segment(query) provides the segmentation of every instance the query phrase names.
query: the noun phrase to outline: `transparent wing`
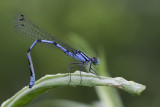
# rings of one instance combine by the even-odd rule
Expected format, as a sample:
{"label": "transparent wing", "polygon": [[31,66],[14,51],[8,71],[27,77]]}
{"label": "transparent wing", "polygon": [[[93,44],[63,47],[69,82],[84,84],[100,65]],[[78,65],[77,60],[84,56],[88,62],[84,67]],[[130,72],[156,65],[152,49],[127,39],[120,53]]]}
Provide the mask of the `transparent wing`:
{"label": "transparent wing", "polygon": [[66,43],[61,41],[54,37],[49,33],[47,32],[42,28],[35,24],[31,21],[25,16],[21,14],[22,15],[18,15],[15,17],[14,24],[15,22],[15,27],[16,31],[20,33],[26,37],[28,39],[32,41],[34,41],[38,39],[44,40],[48,40],[53,41],[59,44],[65,48],[69,51],[75,51],[75,49],[71,47],[67,44]]}

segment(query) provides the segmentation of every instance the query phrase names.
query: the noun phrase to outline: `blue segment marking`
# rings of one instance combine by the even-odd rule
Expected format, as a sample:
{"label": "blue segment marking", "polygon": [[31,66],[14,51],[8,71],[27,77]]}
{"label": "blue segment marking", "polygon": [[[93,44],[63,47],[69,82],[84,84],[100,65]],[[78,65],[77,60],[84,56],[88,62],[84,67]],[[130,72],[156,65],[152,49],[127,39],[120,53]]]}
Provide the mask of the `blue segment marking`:
{"label": "blue segment marking", "polygon": [[62,51],[66,52],[67,50],[62,46],[58,44],[56,46],[62,50]]}
{"label": "blue segment marking", "polygon": [[[79,61],[80,62],[70,63],[69,65],[68,72],[70,75],[70,79],[68,85],[71,81],[71,76],[70,71],[71,69],[79,66],[81,67],[80,70],[81,71],[84,70],[88,64],[90,64],[89,68],[89,72],[93,71],[92,73],[96,74],[98,77],[98,74],[92,68],[92,64],[96,65],[99,64],[99,60],[95,57],[89,58],[91,57],[89,57],[79,50],[77,50],[71,47],[70,46],[54,37],[50,34],[38,26],[31,22],[28,18],[23,15],[17,15],[14,21],[15,22],[15,26],[16,30],[22,34],[27,38],[32,41],[34,41],[33,43],[27,51],[27,55],[29,63],[30,71],[30,79],[29,88],[32,88],[35,82],[35,76],[34,69],[31,56],[30,54],[31,50],[35,47],[36,44],[40,42],[46,44],[51,44],[51,45],[56,47],[63,51],[65,54]],[[81,72],[80,73],[81,79],[80,84],[82,81],[82,79]],[[71,67],[70,67],[71,65],[76,65]]]}

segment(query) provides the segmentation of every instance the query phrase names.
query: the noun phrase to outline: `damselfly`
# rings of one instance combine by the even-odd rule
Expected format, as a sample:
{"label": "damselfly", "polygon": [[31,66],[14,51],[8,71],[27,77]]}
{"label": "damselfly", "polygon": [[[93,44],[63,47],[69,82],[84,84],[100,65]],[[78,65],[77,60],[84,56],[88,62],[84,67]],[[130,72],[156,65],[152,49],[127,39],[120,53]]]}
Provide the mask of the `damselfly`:
{"label": "damselfly", "polygon": [[[22,34],[29,39],[34,41],[33,43],[27,51],[27,53],[29,64],[31,75],[30,74],[30,79],[29,88],[32,88],[35,82],[35,76],[34,69],[30,53],[33,48],[38,43],[50,44],[58,48],[64,52],[67,55],[79,61],[79,62],[70,63],[68,68],[68,72],[70,76],[70,79],[69,84],[71,81],[71,77],[70,70],[73,68],[80,66],[80,71],[84,70],[84,69],[89,63],[89,72],[93,71],[92,73],[96,74],[98,77],[98,74],[92,68],[92,64],[96,65],[99,64],[99,60],[95,57],[90,58],[81,51],[79,50],[77,50],[71,47],[65,43],[60,41],[56,38],[54,37],[49,33],[44,30],[40,27],[36,25],[25,16],[21,14],[16,16],[14,21],[16,30]],[[81,71],[80,73],[81,79],[80,84],[82,80]],[[70,67],[71,65],[76,65],[71,67]]]}

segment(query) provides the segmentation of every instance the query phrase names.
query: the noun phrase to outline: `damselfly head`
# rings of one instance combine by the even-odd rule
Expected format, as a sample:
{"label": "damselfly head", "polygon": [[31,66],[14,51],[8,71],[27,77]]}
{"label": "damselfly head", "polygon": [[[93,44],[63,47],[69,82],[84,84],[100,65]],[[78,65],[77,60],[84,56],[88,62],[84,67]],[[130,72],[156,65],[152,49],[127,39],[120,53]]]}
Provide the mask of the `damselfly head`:
{"label": "damselfly head", "polygon": [[91,60],[94,65],[95,65],[99,64],[99,60],[95,57],[92,57]]}

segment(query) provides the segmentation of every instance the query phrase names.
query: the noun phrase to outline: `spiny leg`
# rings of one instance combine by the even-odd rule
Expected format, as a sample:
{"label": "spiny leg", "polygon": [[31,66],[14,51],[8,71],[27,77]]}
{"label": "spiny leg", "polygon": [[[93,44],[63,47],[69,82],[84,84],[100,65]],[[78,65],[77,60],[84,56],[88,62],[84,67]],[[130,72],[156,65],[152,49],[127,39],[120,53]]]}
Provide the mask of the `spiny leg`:
{"label": "spiny leg", "polygon": [[[98,73],[94,70],[93,69],[91,66],[92,63],[90,63],[89,72],[90,72],[96,75],[100,78]],[[90,71],[93,70],[93,72]]]}
{"label": "spiny leg", "polygon": [[90,73],[91,71],[90,72],[91,68],[92,63],[90,63],[89,70]]}
{"label": "spiny leg", "polygon": [[81,71],[86,68],[86,66],[89,64],[87,63],[86,62],[85,66],[80,69],[80,78],[81,76],[80,85],[82,81],[82,78]]}
{"label": "spiny leg", "polygon": [[92,73],[96,75],[100,78],[99,75],[96,71],[91,68],[93,72]]}
{"label": "spiny leg", "polygon": [[[72,69],[79,66],[83,66],[84,65],[83,62],[73,62],[75,63],[70,63],[68,66],[68,74],[70,77],[70,81],[68,82],[68,86],[70,84],[71,80],[71,71],[70,73],[71,69]],[[74,65],[72,64],[78,64],[76,66],[70,67],[70,65]]]}
{"label": "spiny leg", "polygon": [[74,63],[70,63],[68,66],[68,76],[70,73],[70,69],[71,69],[73,68],[69,66],[75,64],[84,64],[81,62],[72,62]]}
{"label": "spiny leg", "polygon": [[[70,67],[70,65],[77,64],[79,65],[79,64],[82,64],[83,65],[83,63],[82,62],[73,62],[73,63],[71,63],[68,65],[68,75],[70,75],[70,71],[72,68],[74,68],[74,67]],[[75,67],[76,67],[76,66]]]}

